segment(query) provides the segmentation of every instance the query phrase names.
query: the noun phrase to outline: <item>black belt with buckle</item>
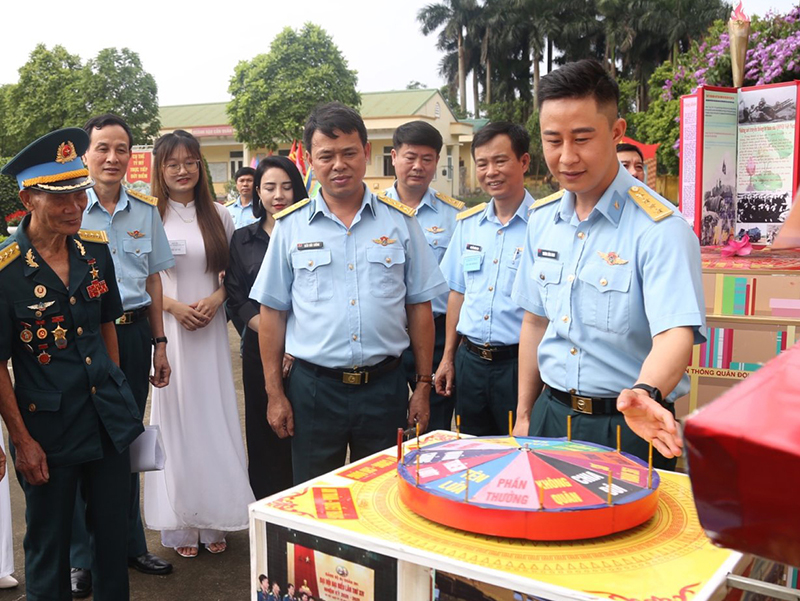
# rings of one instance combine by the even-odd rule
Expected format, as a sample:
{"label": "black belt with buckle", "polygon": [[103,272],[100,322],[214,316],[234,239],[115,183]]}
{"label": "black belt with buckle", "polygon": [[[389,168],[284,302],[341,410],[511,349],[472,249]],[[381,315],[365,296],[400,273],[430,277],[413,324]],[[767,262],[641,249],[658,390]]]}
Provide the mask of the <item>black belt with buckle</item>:
{"label": "black belt with buckle", "polygon": [[554,389],[548,386],[548,388],[552,396],[561,403],[580,413],[591,415],[611,415],[620,413],[616,408],[617,397],[589,397]]}
{"label": "black belt with buckle", "polygon": [[115,320],[116,325],[129,325],[134,323],[146,317],[149,307],[143,307],[130,311],[125,311],[119,318]]}
{"label": "black belt with buckle", "polygon": [[488,361],[500,361],[518,357],[519,351],[519,345],[497,346],[481,345],[477,345],[470,341],[468,338],[464,337],[464,343],[468,351]]}
{"label": "black belt with buckle", "polygon": [[371,367],[355,368],[351,370],[341,369],[333,369],[321,366],[296,358],[295,361],[315,374],[342,382],[346,384],[355,385],[361,385],[376,381],[382,376],[395,370],[400,365],[401,361],[400,356],[395,358],[388,358]]}

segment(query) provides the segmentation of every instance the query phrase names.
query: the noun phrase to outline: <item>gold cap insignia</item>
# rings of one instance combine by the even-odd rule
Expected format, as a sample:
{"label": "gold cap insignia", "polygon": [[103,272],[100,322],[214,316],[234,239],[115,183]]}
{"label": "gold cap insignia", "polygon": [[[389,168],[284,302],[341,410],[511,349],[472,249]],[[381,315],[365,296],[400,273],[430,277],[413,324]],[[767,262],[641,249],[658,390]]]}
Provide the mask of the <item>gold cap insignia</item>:
{"label": "gold cap insignia", "polygon": [[602,253],[604,252],[597,251],[597,253],[607,264],[612,265],[623,265],[628,263],[630,261],[620,258],[616,252]]}
{"label": "gold cap insignia", "polygon": [[70,141],[62,142],[58,147],[55,161],[59,163],[67,163],[74,160],[78,157],[74,144]]}
{"label": "gold cap insignia", "polygon": [[396,239],[392,239],[385,236],[382,236],[378,239],[373,239],[373,242],[380,245],[385,246],[392,244],[396,242]]}

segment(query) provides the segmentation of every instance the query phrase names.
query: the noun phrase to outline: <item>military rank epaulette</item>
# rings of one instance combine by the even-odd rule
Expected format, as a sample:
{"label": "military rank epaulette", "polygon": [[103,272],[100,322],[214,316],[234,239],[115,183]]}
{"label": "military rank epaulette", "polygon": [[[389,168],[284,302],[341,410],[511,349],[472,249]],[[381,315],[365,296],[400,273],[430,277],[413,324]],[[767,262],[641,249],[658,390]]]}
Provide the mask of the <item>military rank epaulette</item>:
{"label": "military rank epaulette", "polygon": [[158,200],[157,198],[143,193],[139,191],[132,189],[126,189],[126,192],[129,196],[141,201],[152,206],[157,206]]}
{"label": "military rank epaulette", "polygon": [[440,200],[445,203],[455,208],[461,212],[466,206],[464,202],[443,194],[441,192],[437,192],[435,196]]}
{"label": "military rank epaulette", "polygon": [[633,186],[628,191],[629,195],[633,200],[653,221],[657,222],[671,215],[674,212],[640,186]]}
{"label": "military rank epaulette", "polygon": [[416,213],[414,209],[411,208],[399,201],[386,196],[381,194],[376,194],[377,198],[382,202],[392,207],[410,217],[414,217]]}
{"label": "military rank epaulette", "polygon": [[532,211],[552,203],[562,198],[565,192],[566,191],[562,189],[555,193],[542,198],[537,200],[531,205],[529,210]]}
{"label": "military rank epaulette", "polygon": [[5,268],[21,255],[20,247],[19,247],[18,243],[14,242],[8,246],[0,251],[0,270]]}
{"label": "military rank epaulette", "polygon": [[98,243],[102,243],[107,244],[109,241],[108,236],[106,231],[102,230],[92,230],[80,229],[78,233],[80,239],[84,241]]}
{"label": "military rank epaulette", "polygon": [[487,204],[485,201],[468,209],[459,213],[455,218],[459,221],[481,212],[486,208]]}
{"label": "military rank epaulette", "polygon": [[225,207],[228,207],[236,203],[236,198],[225,203],[224,204]]}
{"label": "military rank epaulette", "polygon": [[290,205],[277,213],[272,217],[276,220],[282,218],[296,210],[306,205],[311,202],[311,199],[307,198]]}

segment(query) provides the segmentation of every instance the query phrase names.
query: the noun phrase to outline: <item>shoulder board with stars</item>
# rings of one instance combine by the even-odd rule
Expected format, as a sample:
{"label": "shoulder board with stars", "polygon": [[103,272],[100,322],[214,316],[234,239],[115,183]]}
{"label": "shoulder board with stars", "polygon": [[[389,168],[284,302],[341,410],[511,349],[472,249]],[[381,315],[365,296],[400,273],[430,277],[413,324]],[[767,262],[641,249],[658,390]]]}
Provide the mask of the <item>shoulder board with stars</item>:
{"label": "shoulder board with stars", "polygon": [[18,243],[14,242],[8,246],[0,251],[0,270],[5,268],[21,255],[20,247],[19,247]]}
{"label": "shoulder board with stars", "polygon": [[100,243],[107,244],[109,241],[108,236],[106,231],[102,230],[91,230],[81,229],[78,234],[81,240],[88,242]]}
{"label": "shoulder board with stars", "polygon": [[291,205],[280,211],[273,216],[275,220],[282,218],[300,208],[307,205],[312,199],[306,198]]}
{"label": "shoulder board with stars", "polygon": [[459,213],[455,218],[459,221],[465,219],[481,212],[487,207],[487,203],[483,202],[468,209]]}
{"label": "shoulder board with stars", "polygon": [[382,202],[388,205],[410,217],[415,217],[415,210],[409,207],[401,202],[397,200],[393,199],[381,194],[376,194],[377,198]]}
{"label": "shoulder board with stars", "polygon": [[530,206],[530,211],[532,211],[552,203],[562,198],[566,190],[562,190],[537,200]]}
{"label": "shoulder board with stars", "polygon": [[126,193],[131,197],[143,202],[152,206],[157,206],[158,200],[156,197],[148,195],[136,190],[132,189],[126,189]]}
{"label": "shoulder board with stars", "polygon": [[643,188],[638,186],[632,186],[627,193],[633,200],[653,221],[657,222],[671,215],[674,211],[667,207]]}
{"label": "shoulder board with stars", "polygon": [[225,205],[223,206],[227,207],[232,206],[237,201],[234,199],[229,201],[223,204]]}
{"label": "shoulder board with stars", "polygon": [[443,194],[439,192],[435,194],[436,198],[460,211],[464,210],[465,206],[466,206],[464,202]]}

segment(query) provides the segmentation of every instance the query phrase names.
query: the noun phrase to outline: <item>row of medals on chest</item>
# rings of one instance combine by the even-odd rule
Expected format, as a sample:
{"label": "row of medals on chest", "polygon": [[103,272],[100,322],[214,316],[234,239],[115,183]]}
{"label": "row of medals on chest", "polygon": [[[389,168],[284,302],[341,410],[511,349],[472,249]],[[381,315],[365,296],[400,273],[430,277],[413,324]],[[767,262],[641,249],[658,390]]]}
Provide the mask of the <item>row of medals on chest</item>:
{"label": "row of medals on chest", "polygon": [[[53,334],[55,347],[60,350],[66,349],[68,343],[66,336],[68,330],[61,325],[65,318],[62,314],[50,317],[51,325],[56,324],[50,332],[46,329],[47,319],[42,319],[43,311],[50,307],[56,301],[39,301],[41,302],[26,307],[35,311],[35,334],[32,325],[26,322],[20,322],[23,328],[20,334],[20,339],[32,354],[38,349],[39,353],[37,357],[40,364],[48,366],[52,357],[47,350],[50,345],[45,342],[49,333]],[[105,280],[98,280],[99,272],[95,264],[95,258],[88,261],[91,268],[92,282],[86,287],[91,298],[99,296],[108,290]],[[41,300],[47,295],[47,288],[41,284],[34,287],[34,295]],[[35,337],[38,341],[35,350],[32,343]]]}

